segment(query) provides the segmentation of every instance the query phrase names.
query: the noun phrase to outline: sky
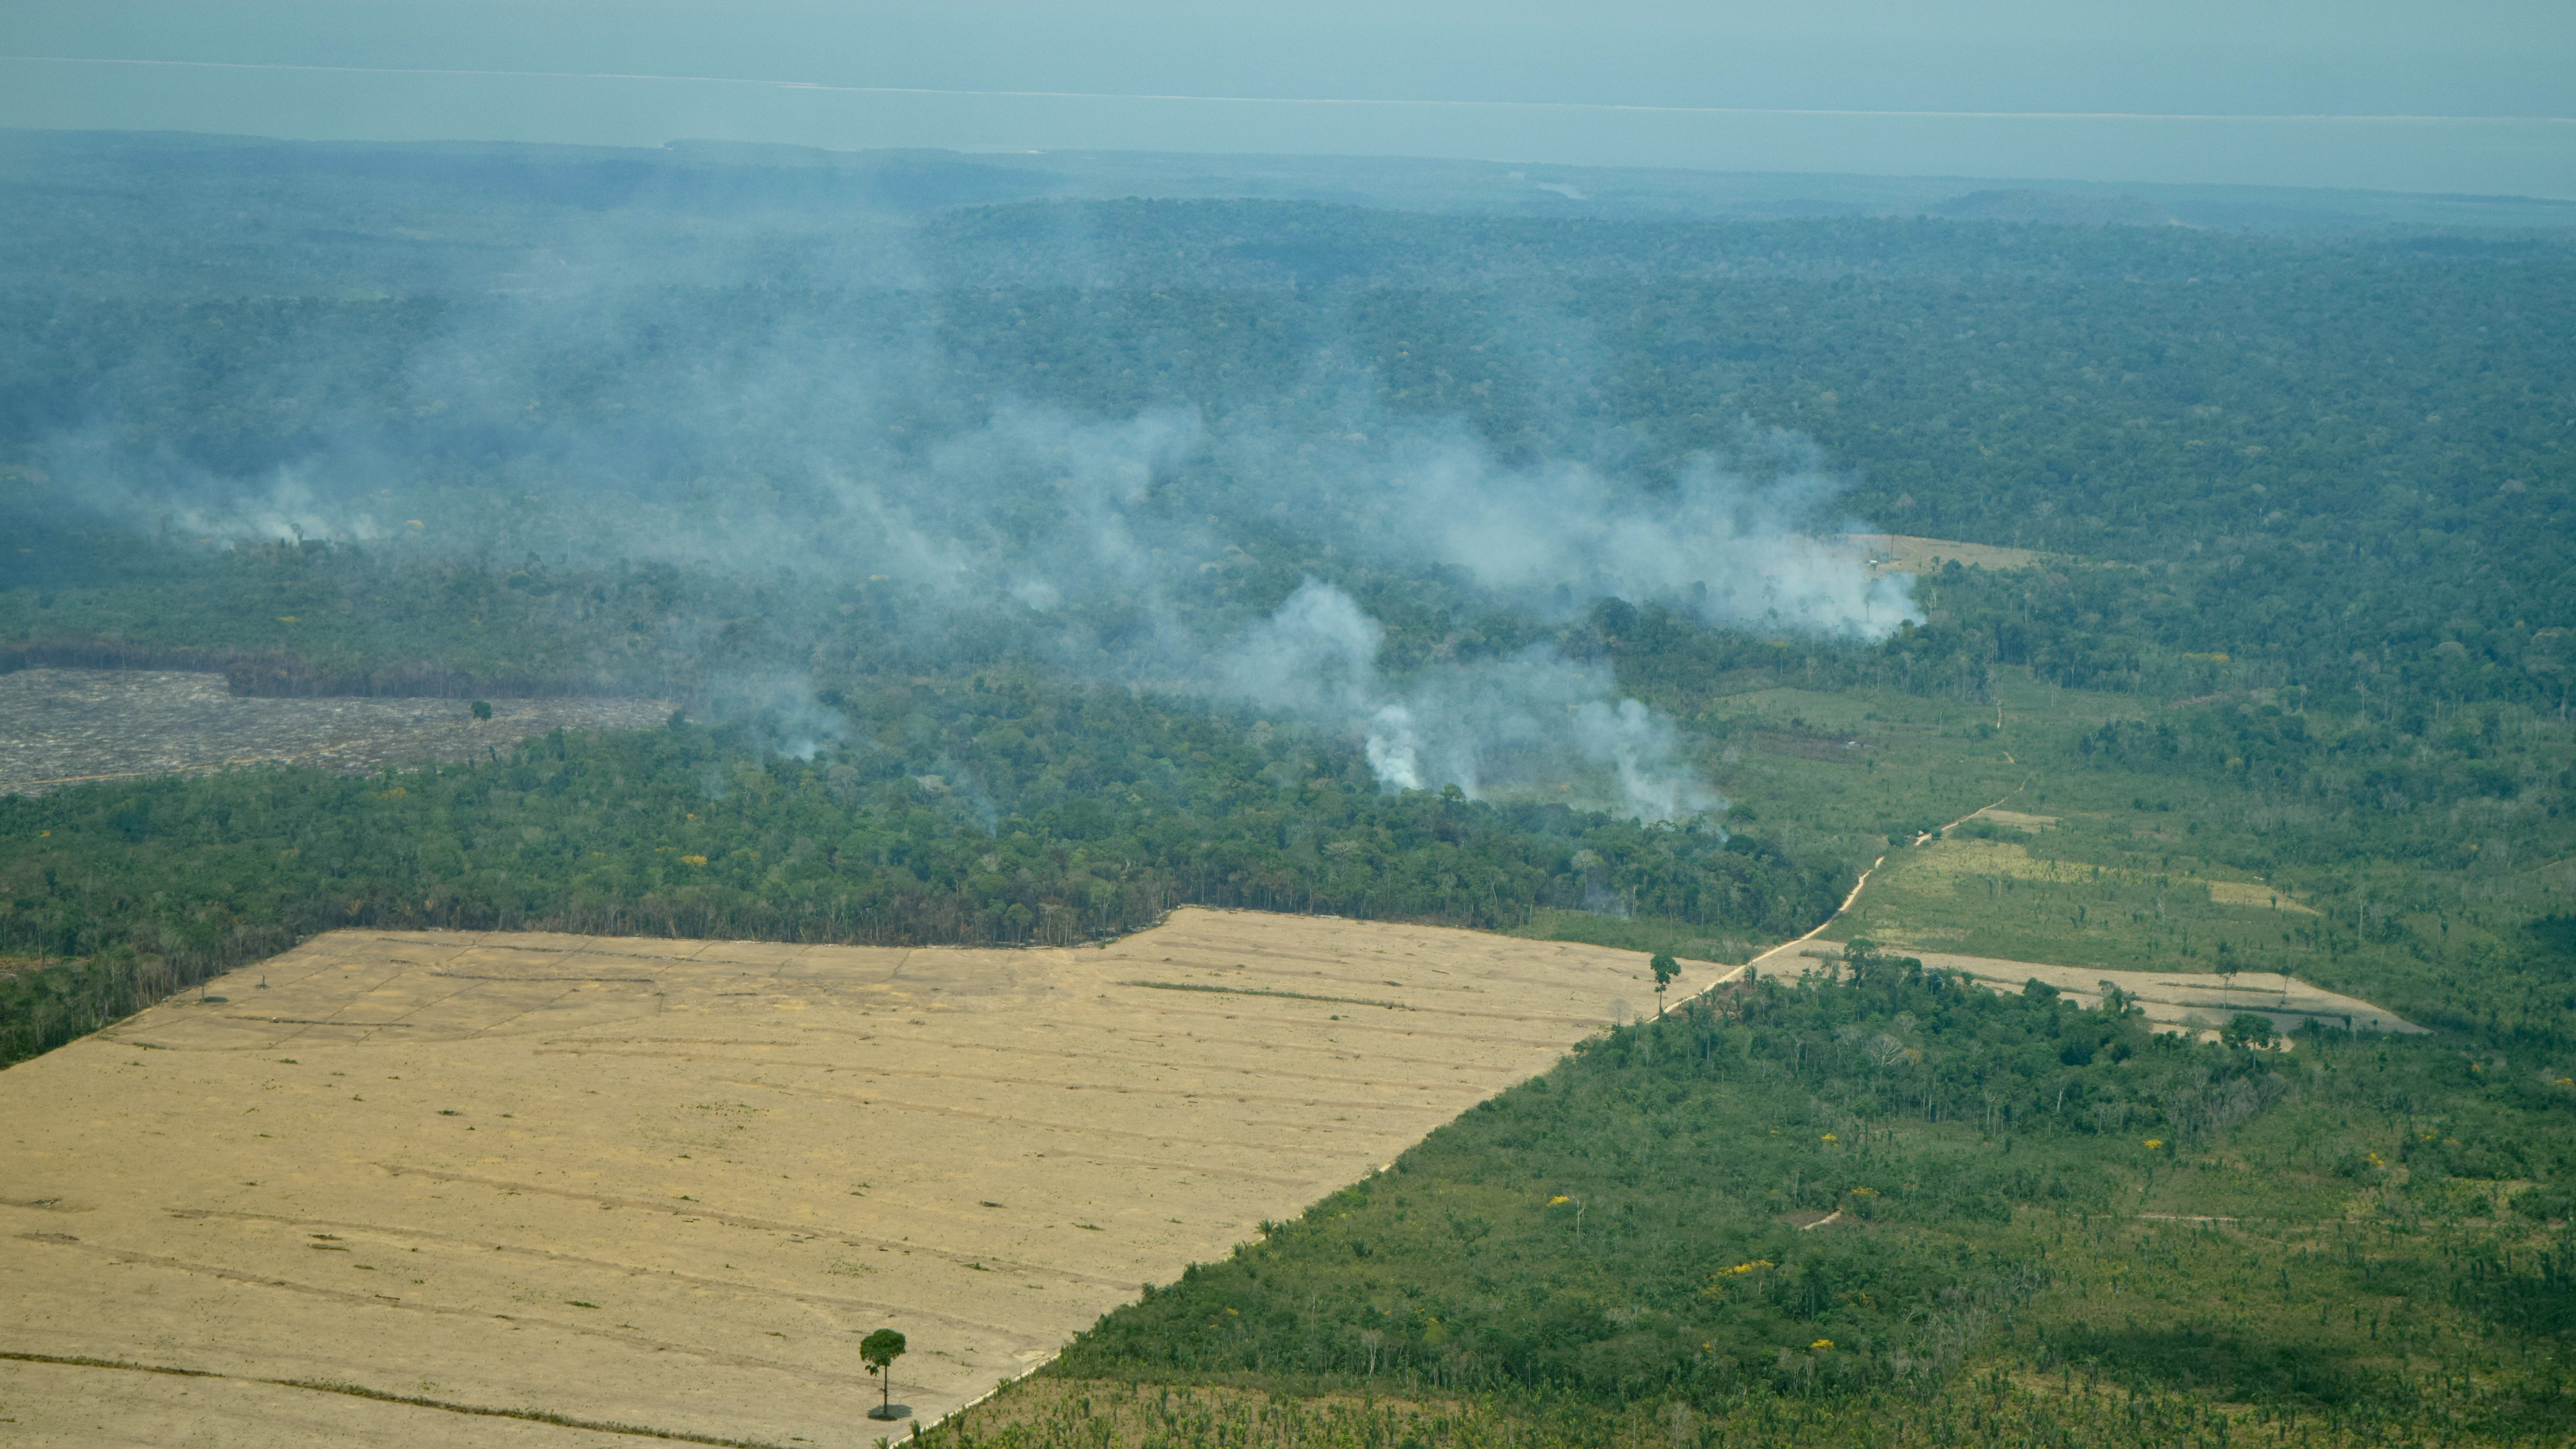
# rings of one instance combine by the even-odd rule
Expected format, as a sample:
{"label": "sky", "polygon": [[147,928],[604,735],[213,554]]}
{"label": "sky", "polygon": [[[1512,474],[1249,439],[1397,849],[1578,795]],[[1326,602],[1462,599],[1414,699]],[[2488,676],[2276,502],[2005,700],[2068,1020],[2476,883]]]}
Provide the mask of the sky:
{"label": "sky", "polygon": [[2252,0],[2114,4],[2009,0],[1531,4],[1518,1],[1387,3],[892,3],[419,0],[400,6],[285,0],[0,0],[0,126],[194,130],[323,139],[514,140],[650,145],[681,136],[823,145],[1421,155],[1573,164],[2287,185],[2576,197],[2576,7],[2559,0]]}

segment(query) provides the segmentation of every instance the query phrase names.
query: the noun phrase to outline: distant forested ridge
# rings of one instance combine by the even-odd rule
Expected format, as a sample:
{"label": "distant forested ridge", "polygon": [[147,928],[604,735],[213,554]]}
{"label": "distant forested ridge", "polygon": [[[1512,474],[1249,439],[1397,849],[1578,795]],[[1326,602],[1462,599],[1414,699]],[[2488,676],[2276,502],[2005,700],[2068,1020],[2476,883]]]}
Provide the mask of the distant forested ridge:
{"label": "distant forested ridge", "polygon": [[[1455,427],[1504,464],[1580,460],[1651,492],[1698,452],[1739,450],[1746,423],[1803,433],[1851,484],[1835,507],[1888,531],[2042,549],[2074,557],[2032,583],[1944,602],[1923,646],[1969,663],[2025,663],[2080,687],[2141,687],[2184,659],[2225,655],[2244,681],[2336,696],[2567,702],[2576,571],[2560,542],[2576,529],[2576,344],[2552,320],[2576,311],[2576,249],[2537,237],[2455,248],[2397,233],[2310,240],[2190,231],[1911,220],[1660,225],[1416,217],[1297,203],[1139,203],[968,208],[924,224],[946,282],[896,291],[683,280],[580,295],[94,299],[21,284],[0,301],[0,515],[47,547],[14,563],[24,582],[77,588],[134,567],[134,531],[184,544],[189,521],[148,507],[98,516],[89,477],[326,480],[362,469],[398,500],[440,497],[480,522],[484,565],[496,580],[563,534],[558,518],[601,491],[722,512],[732,499],[810,496],[815,468],[905,467],[1010,404],[1107,419],[1185,408],[1223,437],[1272,439],[1261,466],[1215,453],[1176,461],[1168,509],[1217,517],[1266,566],[1241,602],[1276,601],[1303,573],[1349,574],[1365,560],[1316,556],[1329,519],[1273,515],[1276,467],[1366,460],[1373,414]],[[50,617],[17,591],[0,604],[0,629],[23,639],[80,628],[141,641],[173,638],[172,620]],[[1320,276],[1289,263],[1310,253],[1342,258]],[[257,614],[258,645],[299,647]]]}

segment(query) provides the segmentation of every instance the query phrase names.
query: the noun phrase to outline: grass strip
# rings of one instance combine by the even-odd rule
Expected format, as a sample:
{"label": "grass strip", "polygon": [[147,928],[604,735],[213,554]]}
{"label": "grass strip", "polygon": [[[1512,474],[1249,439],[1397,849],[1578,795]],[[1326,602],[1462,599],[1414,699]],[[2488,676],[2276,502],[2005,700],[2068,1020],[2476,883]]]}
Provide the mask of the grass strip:
{"label": "grass strip", "polygon": [[1277,989],[1229,987],[1217,985],[1129,980],[1120,985],[1150,989],[1279,998],[1326,1003],[1362,1005],[1398,1010],[1413,1010],[1409,1005],[1392,1001],[1311,994]]}
{"label": "grass strip", "polygon": [[72,1366],[109,1368],[176,1376],[210,1378],[230,1377],[217,1372],[168,1366],[142,1364],[83,1356],[62,1356],[0,1350],[0,1361],[17,1361]]}

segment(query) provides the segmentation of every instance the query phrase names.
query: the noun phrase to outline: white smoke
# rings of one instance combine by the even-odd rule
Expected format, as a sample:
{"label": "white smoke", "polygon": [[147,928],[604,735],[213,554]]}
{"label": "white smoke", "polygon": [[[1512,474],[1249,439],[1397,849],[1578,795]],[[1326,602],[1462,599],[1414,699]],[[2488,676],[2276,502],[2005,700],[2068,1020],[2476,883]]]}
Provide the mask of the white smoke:
{"label": "white smoke", "polygon": [[1385,522],[1402,541],[1437,562],[1465,570],[1483,586],[1532,609],[1561,611],[1604,597],[1659,604],[1708,624],[1785,629],[1864,641],[1879,640],[1924,617],[1910,599],[1910,577],[1873,575],[1855,551],[1807,535],[1844,485],[1824,471],[1811,443],[1777,431],[1745,435],[1742,451],[1768,475],[1760,479],[1707,455],[1688,460],[1667,488],[1646,488],[1576,462],[1515,470],[1498,467],[1474,444],[1452,437],[1402,451],[1391,460],[1383,485]]}
{"label": "white smoke", "polygon": [[[1857,553],[1814,539],[1839,488],[1809,444],[1785,432],[1742,432],[1730,458],[1697,457],[1666,473],[1602,443],[1587,461],[1508,465],[1457,426],[1393,415],[1370,381],[1315,380],[1320,398],[1087,419],[1058,408],[954,396],[953,370],[934,347],[827,353],[784,341],[669,375],[664,411],[631,427],[568,421],[489,473],[394,494],[375,485],[402,472],[395,443],[363,440],[255,486],[188,475],[97,488],[103,511],[153,517],[204,537],[408,539],[455,557],[641,561],[702,566],[752,579],[791,573],[852,585],[887,581],[886,631],[1009,620],[968,642],[1099,678],[1166,681],[1257,701],[1351,730],[1382,785],[1395,789],[1456,787],[1474,797],[1583,790],[1639,818],[1670,820],[1723,807],[1686,765],[1674,723],[1618,693],[1610,669],[1535,649],[1507,658],[1433,665],[1389,678],[1380,658],[1388,630],[1341,589],[1311,580],[1226,645],[1208,641],[1276,594],[1241,591],[1251,550],[1294,550],[1302,571],[1436,580],[1451,606],[1563,621],[1607,597],[1713,624],[1873,642],[1920,618],[1904,576],[1874,577]],[[404,369],[416,404],[508,425],[591,335],[570,319],[496,336],[485,318]],[[741,691],[774,719],[780,749],[808,754],[840,729],[828,712],[772,691]],[[132,458],[63,456],[57,474],[99,478]],[[1567,427],[1574,453],[1600,442]],[[638,295],[639,320],[667,305]],[[328,374],[316,358],[297,377]]]}
{"label": "white smoke", "polygon": [[1357,733],[1380,786],[1394,790],[1457,787],[1470,799],[1570,790],[1575,775],[1605,775],[1609,803],[1620,813],[1660,822],[1724,809],[1724,801],[1680,760],[1680,737],[1672,723],[1636,700],[1619,698],[1607,668],[1570,662],[1540,647],[1503,660],[1433,666],[1396,685],[1381,679],[1378,660],[1384,629],[1339,588],[1310,579],[1223,658],[1218,674],[1227,689],[1269,707],[1289,710]]}
{"label": "white smoke", "polygon": [[[1492,598],[1533,614],[1566,618],[1604,597],[1660,606],[1705,623],[1874,642],[1921,618],[1906,575],[1874,576],[1858,552],[1810,534],[1843,484],[1823,470],[1813,445],[1793,434],[1745,432],[1736,467],[1709,456],[1689,460],[1665,486],[1654,487],[1575,462],[1507,469],[1468,438],[1399,433],[1391,445],[1348,434],[1361,448],[1330,454],[1301,445],[1302,468],[1275,472],[1246,452],[1280,453],[1268,439],[1237,442],[1238,469],[1375,563],[1409,573],[1455,571]],[[1575,663],[1540,645],[1505,659],[1435,665],[1390,683],[1379,675],[1384,629],[1342,590],[1310,580],[1241,639],[1218,673],[1233,692],[1355,730],[1380,785],[1393,790],[1455,786],[1472,798],[1571,792],[1570,774],[1590,777],[1611,809],[1652,821],[1723,811],[1725,801],[1686,765],[1679,728],[1640,701],[1620,697],[1608,666]]]}
{"label": "white smoke", "polygon": [[1671,721],[1634,699],[1622,698],[1614,705],[1598,700],[1585,702],[1575,713],[1576,744],[1587,758],[1606,761],[1613,767],[1622,799],[1632,807],[1632,813],[1654,821],[1707,812],[1723,803],[1702,781],[1673,763],[1679,748],[1678,733]]}
{"label": "white smoke", "polygon": [[1425,788],[1425,777],[1420,758],[1420,746],[1414,730],[1414,718],[1410,708],[1400,703],[1382,706],[1370,718],[1364,753],[1373,772],[1382,785],[1397,790]]}
{"label": "white smoke", "polygon": [[810,761],[826,746],[866,740],[852,731],[846,717],[816,696],[810,679],[800,674],[768,671],[720,676],[708,684],[710,715],[740,721],[752,729],[767,752],[802,761]]}
{"label": "white smoke", "polygon": [[952,527],[981,527],[1006,570],[1025,574],[1013,587],[1027,597],[1063,596],[1063,584],[1048,574],[1060,573],[1094,586],[1105,583],[1156,596],[1171,582],[1173,569],[1152,504],[1153,487],[1183,453],[1203,440],[1201,422],[1194,413],[1166,409],[1116,421],[1083,422],[1055,410],[1012,405],[1000,408],[985,426],[941,445],[913,486],[948,505],[995,500],[997,482],[1018,495],[1017,517],[953,518]]}
{"label": "white smoke", "polygon": [[1222,686],[1245,697],[1310,716],[1359,716],[1377,707],[1380,691],[1375,668],[1385,629],[1342,590],[1309,580],[1247,634],[1238,648],[1221,662],[1217,675]]}
{"label": "white smoke", "polygon": [[230,547],[244,544],[320,542],[367,542],[386,538],[394,529],[367,500],[336,497],[314,486],[299,470],[281,469],[261,485],[238,484],[191,474],[187,490],[154,495],[137,491],[129,505],[132,512],[159,517],[174,537]]}

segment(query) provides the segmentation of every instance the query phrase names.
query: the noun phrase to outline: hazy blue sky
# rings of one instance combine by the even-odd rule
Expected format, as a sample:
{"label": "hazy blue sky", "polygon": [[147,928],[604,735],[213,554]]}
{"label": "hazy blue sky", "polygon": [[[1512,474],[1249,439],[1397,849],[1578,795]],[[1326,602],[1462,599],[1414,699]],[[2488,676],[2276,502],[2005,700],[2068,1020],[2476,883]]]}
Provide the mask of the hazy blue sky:
{"label": "hazy blue sky", "polygon": [[[80,3],[0,3],[0,55],[0,76],[0,125],[215,130],[314,137],[524,139],[650,144],[682,134],[825,144],[1405,153],[1606,164],[2328,184],[2576,196],[2576,5],[2563,0],[2031,3],[2027,0],[1808,3],[1406,4],[1013,3],[872,4],[433,0],[401,6],[307,0],[90,0]],[[957,96],[719,84],[718,80],[798,82],[829,88],[1074,92],[1075,96]],[[218,63],[212,66],[71,65],[64,59]],[[368,70],[564,73],[560,75],[372,74]]]}

